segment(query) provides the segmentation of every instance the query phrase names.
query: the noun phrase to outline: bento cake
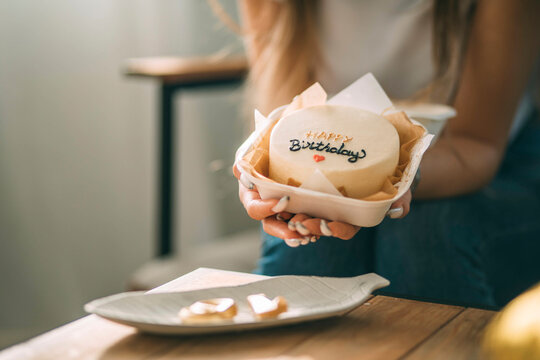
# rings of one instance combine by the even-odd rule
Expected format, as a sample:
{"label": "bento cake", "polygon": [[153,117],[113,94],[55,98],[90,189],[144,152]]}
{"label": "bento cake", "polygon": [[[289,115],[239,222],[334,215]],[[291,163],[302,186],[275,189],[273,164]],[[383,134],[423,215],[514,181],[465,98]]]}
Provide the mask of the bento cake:
{"label": "bento cake", "polygon": [[269,149],[269,177],[277,182],[295,186],[299,186],[311,176],[318,168],[340,192],[346,196],[354,198],[363,198],[380,190],[385,180],[394,173],[399,159],[399,136],[394,126],[384,117],[354,107],[331,105],[321,105],[298,110],[280,119],[272,130]]}

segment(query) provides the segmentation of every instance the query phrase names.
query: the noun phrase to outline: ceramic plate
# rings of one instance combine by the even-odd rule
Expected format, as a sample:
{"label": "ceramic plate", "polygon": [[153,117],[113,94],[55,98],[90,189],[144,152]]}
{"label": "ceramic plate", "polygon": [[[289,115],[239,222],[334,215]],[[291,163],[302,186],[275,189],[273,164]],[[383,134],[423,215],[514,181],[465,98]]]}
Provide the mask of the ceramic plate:
{"label": "ceramic plate", "polygon": [[[373,291],[389,285],[389,281],[375,273],[371,273],[355,277],[347,278],[313,277],[309,276],[279,276],[238,286],[222,287],[183,292],[149,294],[142,292],[133,292],[123,293],[95,300],[85,305],[86,311],[118,323],[132,326],[144,332],[163,334],[196,334],[226,332],[279,326],[326,318],[343,314],[363,303]],[[180,309],[199,300],[223,297],[229,297],[237,300],[238,314],[232,321],[215,324],[193,325],[183,324],[178,315]],[[261,321],[254,319],[246,300],[247,295],[263,293],[270,298],[280,295],[285,297],[288,302],[288,311],[276,318]]]}

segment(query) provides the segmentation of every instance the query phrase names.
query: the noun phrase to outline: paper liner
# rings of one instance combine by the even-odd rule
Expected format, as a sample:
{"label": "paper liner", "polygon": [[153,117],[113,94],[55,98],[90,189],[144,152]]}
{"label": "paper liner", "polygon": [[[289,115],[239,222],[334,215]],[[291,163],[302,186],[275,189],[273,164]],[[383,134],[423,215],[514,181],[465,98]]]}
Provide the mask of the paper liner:
{"label": "paper liner", "polygon": [[327,193],[332,195],[341,196],[345,196],[339,191],[335,187],[330,181],[322,172],[320,169],[316,169],[313,175],[309,178],[302,184],[301,184],[300,188]]}
{"label": "paper liner", "polygon": [[422,126],[413,124],[404,112],[399,112],[386,115],[384,117],[392,123],[398,132],[400,143],[400,152],[398,164],[393,176],[387,178],[381,190],[376,193],[364,198],[367,201],[382,200],[394,197],[398,191],[396,184],[401,181],[403,174],[411,159],[412,150],[425,133],[425,130]]}
{"label": "paper liner", "polygon": [[[410,120],[404,112],[397,112],[388,98],[372,74],[367,74],[328,101],[327,104],[353,106],[382,115],[392,123],[398,132],[400,143],[400,158],[394,174],[387,179],[379,191],[363,199],[353,199],[336,193],[339,189],[335,188],[322,172],[316,172],[299,187],[280,184],[267,177],[269,162],[269,142],[272,129],[280,118],[295,111],[311,106],[326,104],[326,94],[320,85],[316,83],[294,98],[290,105],[277,108],[266,118],[256,110],[255,115],[256,129],[237,151],[236,160],[239,170],[252,176],[262,197],[276,197],[292,193],[301,194],[302,201],[291,201],[287,211],[302,212],[316,216],[323,216],[328,219],[344,221],[361,226],[373,226],[380,222],[391,203],[404,194],[410,186],[423,154],[428,147],[433,137],[419,124]],[[366,216],[365,214],[360,216],[354,211],[350,214],[334,210],[314,208],[321,201],[323,192],[328,205],[328,199],[336,200],[336,204],[354,204],[364,208],[366,203],[381,203],[377,210]]]}

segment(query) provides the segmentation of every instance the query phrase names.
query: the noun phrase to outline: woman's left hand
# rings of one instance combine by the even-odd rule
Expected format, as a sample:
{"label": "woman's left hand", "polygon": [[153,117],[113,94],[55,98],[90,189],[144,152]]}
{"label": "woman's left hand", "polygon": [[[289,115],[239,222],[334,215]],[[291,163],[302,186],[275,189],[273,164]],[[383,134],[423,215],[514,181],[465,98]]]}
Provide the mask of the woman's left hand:
{"label": "woman's left hand", "polygon": [[397,200],[392,204],[390,209],[387,213],[387,216],[393,219],[399,219],[405,217],[409,213],[410,209],[410,205],[412,198],[412,194],[410,188],[402,197]]}
{"label": "woman's left hand", "polygon": [[[312,242],[316,242],[320,236],[330,236],[345,240],[353,238],[361,227],[337,221],[329,221],[318,218],[313,218],[305,214],[294,214],[283,212],[273,216],[268,217],[262,220],[263,228],[266,233],[282,238],[284,233],[290,234],[292,231],[299,235],[297,238],[283,240],[291,247],[296,247],[300,245],[306,245]],[[393,219],[404,218],[409,212],[412,197],[410,189],[403,196],[393,203],[387,215]]]}

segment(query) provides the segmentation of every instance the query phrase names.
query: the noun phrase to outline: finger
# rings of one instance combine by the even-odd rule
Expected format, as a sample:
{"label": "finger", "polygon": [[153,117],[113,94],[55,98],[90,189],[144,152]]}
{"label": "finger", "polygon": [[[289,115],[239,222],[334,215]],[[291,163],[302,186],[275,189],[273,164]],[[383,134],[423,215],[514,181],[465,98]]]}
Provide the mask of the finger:
{"label": "finger", "polygon": [[[307,228],[310,234],[319,236],[328,235],[323,233],[321,230],[321,225],[322,219],[318,218],[311,218],[303,221],[302,224],[305,228]],[[330,235],[331,237],[331,232]]]}
{"label": "finger", "polygon": [[263,230],[267,233],[273,236],[283,239],[299,239],[303,237],[295,231],[288,230],[287,224],[272,217],[269,217],[262,220]]}
{"label": "finger", "polygon": [[274,199],[262,200],[258,192],[253,190],[249,190],[242,186],[239,186],[239,193],[240,199],[246,210],[249,216],[256,220],[261,220],[265,218],[273,215],[277,213],[281,212],[288,202],[288,195],[280,199]]}
{"label": "finger", "polygon": [[409,214],[409,211],[411,211],[411,203],[406,203],[408,204],[403,205],[403,215],[402,217],[408,216],[406,215]]}
{"label": "finger", "polygon": [[394,202],[391,206],[391,208],[404,207],[409,205],[412,199],[412,195],[410,190],[404,194],[404,195]]}
{"label": "finger", "polygon": [[403,208],[401,207],[397,207],[389,209],[386,214],[389,218],[394,219],[398,219],[402,217],[403,213]]}
{"label": "finger", "polygon": [[401,218],[406,217],[410,210],[410,202],[405,202],[407,203],[403,203],[403,213],[401,217]]}
{"label": "finger", "polygon": [[292,231],[288,229],[287,224],[272,217],[267,218],[262,220],[263,230],[267,233],[273,236],[283,239],[286,243],[288,245],[292,247],[296,247],[300,245],[303,239],[296,231]]}
{"label": "finger", "polygon": [[296,226],[298,222],[298,221],[302,221],[310,217],[304,214],[294,214],[292,218],[290,220],[289,218],[288,226],[290,230],[295,231],[296,231]]}
{"label": "finger", "polygon": [[238,168],[236,164],[234,164],[233,167],[233,172],[234,176],[238,179],[240,179],[241,173]]}
{"label": "finger", "polygon": [[328,226],[332,232],[334,237],[337,237],[343,240],[348,240],[352,238],[359,231],[360,227],[340,222],[334,221],[328,223]]}
{"label": "finger", "polygon": [[310,218],[308,215],[304,214],[295,214],[289,221],[289,227],[291,230],[295,230],[300,234],[304,236],[306,236],[310,235],[310,233],[308,229],[302,224],[303,221],[308,219]]}
{"label": "finger", "polygon": [[244,206],[249,216],[256,220],[261,220],[265,218],[274,214],[271,209],[277,204],[278,199],[262,200],[258,192],[254,190],[249,190],[243,186],[239,186],[239,196],[240,200]]}
{"label": "finger", "polygon": [[402,198],[400,198],[403,209],[403,213],[402,217],[404,217],[409,213],[410,209],[410,205],[412,198],[412,194],[410,190],[408,190],[404,195]]}
{"label": "finger", "polygon": [[248,189],[248,190],[252,190],[256,187],[255,186],[244,174],[240,174],[240,176],[238,179],[239,183]]}
{"label": "finger", "polygon": [[409,189],[402,197],[397,200],[391,205],[391,209],[387,212],[387,216],[393,219],[397,219],[402,218],[408,214],[410,210],[410,204],[412,197],[410,190]]}
{"label": "finger", "polygon": [[305,220],[311,218],[311,217],[307,215],[302,213],[297,213],[299,214],[295,214],[290,220],[291,221],[297,223],[295,222],[300,222]]}
{"label": "finger", "polygon": [[292,218],[294,214],[287,212],[281,212],[277,214],[276,217],[278,220],[287,221]]}
{"label": "finger", "polygon": [[319,238],[318,236],[314,235],[307,235],[309,236],[305,236],[301,239],[299,239],[301,245],[308,245],[308,244],[316,242]]}
{"label": "finger", "polygon": [[302,239],[285,239],[283,240],[289,247],[293,247],[294,248],[299,246],[302,245]]}

